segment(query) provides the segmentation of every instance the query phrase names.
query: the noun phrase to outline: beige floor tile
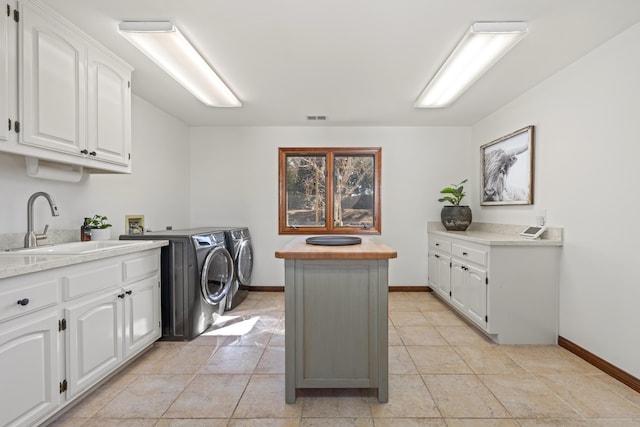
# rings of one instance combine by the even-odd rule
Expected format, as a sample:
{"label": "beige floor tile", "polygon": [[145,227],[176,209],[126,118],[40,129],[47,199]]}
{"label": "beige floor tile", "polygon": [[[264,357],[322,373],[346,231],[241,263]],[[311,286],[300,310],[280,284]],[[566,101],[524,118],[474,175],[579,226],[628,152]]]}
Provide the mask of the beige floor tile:
{"label": "beige floor tile", "polygon": [[539,376],[540,380],[563,399],[563,400],[584,417],[589,418],[640,418],[640,407],[630,402],[606,387],[601,387],[601,382],[591,376],[587,375],[565,374],[567,375],[557,375]]}
{"label": "beige floor tile", "polygon": [[514,360],[521,366],[530,372],[537,375],[560,374],[596,374],[601,373],[601,371],[563,348],[555,345],[544,345],[514,346],[502,346],[503,350]]}
{"label": "beige floor tile", "polygon": [[434,327],[428,326],[402,326],[398,327],[395,327],[404,345],[448,345],[447,341],[442,337]]}
{"label": "beige floor tile", "polygon": [[389,366],[389,374],[417,374],[418,372],[414,363],[407,350],[404,346],[394,346],[388,348]]}
{"label": "beige floor tile", "polygon": [[255,370],[255,373],[262,374],[285,374],[285,348],[282,346],[274,346],[268,345],[265,349],[259,362]]}
{"label": "beige floor tile", "polygon": [[221,375],[207,374],[205,375],[197,375],[171,405],[165,413],[162,418],[230,418],[249,380],[249,375]]}
{"label": "beige floor tile", "polygon": [[527,372],[502,350],[500,346],[458,346],[453,348],[460,357],[476,374],[523,374]]}
{"label": "beige floor tile", "polygon": [[294,404],[285,404],[285,382],[284,375],[253,375],[234,413],[232,418],[295,418],[300,417],[302,409],[302,403],[299,401]]}
{"label": "beige floor tile", "polygon": [[640,426],[640,420],[626,419],[578,419],[556,418],[546,418],[542,419],[518,419],[518,422],[521,427],[635,427]]}
{"label": "beige floor tile", "polygon": [[63,419],[72,418],[87,418],[93,416],[133,381],[137,378],[135,375],[125,374],[120,374],[111,379],[101,386],[95,391],[84,398],[62,416]]}
{"label": "beige floor tile", "polygon": [[640,393],[632,389],[626,385],[612,377],[608,375],[603,373],[602,373],[592,375],[593,378],[597,380],[606,388],[618,394],[637,406],[640,406]]}
{"label": "beige floor tile", "polygon": [[393,325],[389,325],[388,328],[388,345],[391,346],[403,345],[403,343],[396,329]]}
{"label": "beige floor tile", "polygon": [[273,333],[270,340],[268,344],[270,346],[285,346],[285,326],[284,319],[280,319],[273,329]]}
{"label": "beige floor tile", "polygon": [[372,418],[303,418],[300,424],[301,427],[374,427],[374,423]]}
{"label": "beige floor tile", "polygon": [[436,329],[446,341],[449,345],[456,346],[482,346],[495,345],[485,336],[468,325],[462,326],[435,326]]}
{"label": "beige floor tile", "polygon": [[436,297],[432,297],[421,302],[419,303],[417,305],[418,310],[424,313],[436,312],[440,312],[444,311],[449,312],[451,309],[447,305],[442,302]]}
{"label": "beige floor tile", "polygon": [[97,418],[160,418],[175,399],[184,389],[193,376],[189,375],[149,375],[140,375],[126,388],[96,414]]}
{"label": "beige floor tile", "polygon": [[67,418],[61,417],[47,424],[47,427],[77,427],[82,425],[86,425],[87,422],[91,420],[91,418],[87,418],[71,417]]}
{"label": "beige floor tile", "polygon": [[446,420],[447,427],[517,427],[520,425],[513,419],[484,419],[462,418],[452,418]]}
{"label": "beige floor tile", "polygon": [[426,318],[421,312],[417,311],[409,311],[405,312],[390,312],[389,317],[392,322],[394,326],[429,326],[430,324]]}
{"label": "beige floor tile", "polygon": [[156,425],[158,421],[157,419],[148,418],[140,419],[101,419],[91,418],[84,424],[81,425],[84,427],[112,427],[116,426],[121,427],[151,427]]}
{"label": "beige floor tile", "polygon": [[417,368],[418,372],[422,374],[469,374],[473,372],[450,346],[406,346],[407,350]]}
{"label": "beige floor tile", "polygon": [[445,420],[441,418],[374,418],[375,427],[447,427]]}
{"label": "beige floor tile", "polygon": [[419,375],[389,375],[389,399],[388,403],[379,403],[374,400],[371,404],[372,415],[376,418],[384,418],[397,417],[404,418],[408,417],[415,418],[423,418],[440,417],[440,413],[437,408],[427,388]]}
{"label": "beige floor tile", "polygon": [[439,311],[435,311],[423,313],[432,326],[467,326],[467,323],[463,320],[456,314],[449,310],[443,310]]}
{"label": "beige floor tile", "polygon": [[[583,418],[576,419],[566,418],[540,418],[536,419],[518,419],[518,424],[522,427],[597,427],[595,420],[587,420]],[[625,424],[618,427],[630,427],[630,425]]]}
{"label": "beige floor tile", "polygon": [[237,332],[230,334],[224,344],[225,347],[230,346],[243,346],[266,347],[269,343],[273,334],[273,327],[255,327],[254,329],[255,323],[250,329],[246,330],[242,329]]}
{"label": "beige floor tile", "polygon": [[226,427],[228,424],[228,419],[221,418],[209,419],[190,419],[163,419],[159,420],[155,427]]}
{"label": "beige floor tile", "polygon": [[388,307],[390,312],[395,312],[393,313],[402,312],[419,312],[418,307],[414,302],[404,301],[389,301]]}
{"label": "beige floor tile", "polygon": [[200,373],[219,374],[250,374],[254,372],[259,361],[264,351],[263,347],[255,347],[235,346],[227,347],[225,346],[218,349],[209,360],[201,366]]}
{"label": "beige floor tile", "polygon": [[511,416],[500,403],[479,379],[476,375],[423,375],[424,380],[441,414],[446,418],[506,418]]}
{"label": "beige floor tile", "polygon": [[184,374],[195,374],[209,359],[216,351],[218,347],[212,346],[200,345],[196,346],[184,345],[170,347],[160,358],[155,359],[151,362],[134,368],[132,372],[136,374],[173,374],[177,375]]}
{"label": "beige floor tile", "polygon": [[514,418],[579,418],[579,415],[543,383],[532,375],[483,375],[478,376]]}
{"label": "beige floor tile", "polygon": [[351,419],[364,418],[371,418],[371,411],[370,404],[375,398],[371,396],[368,390],[362,389],[304,389],[301,397],[297,398],[302,401],[302,418],[347,418]]}
{"label": "beige floor tile", "polygon": [[298,418],[289,418],[285,419],[279,418],[272,419],[264,418],[259,419],[233,419],[229,421],[228,427],[296,427],[300,426],[301,420]]}
{"label": "beige floor tile", "polygon": [[183,343],[179,342],[173,342],[159,341],[154,343],[152,347],[134,361],[127,369],[128,373],[136,374],[139,373],[151,373],[152,367],[155,364],[164,357],[171,352],[176,351],[176,349],[183,346]]}

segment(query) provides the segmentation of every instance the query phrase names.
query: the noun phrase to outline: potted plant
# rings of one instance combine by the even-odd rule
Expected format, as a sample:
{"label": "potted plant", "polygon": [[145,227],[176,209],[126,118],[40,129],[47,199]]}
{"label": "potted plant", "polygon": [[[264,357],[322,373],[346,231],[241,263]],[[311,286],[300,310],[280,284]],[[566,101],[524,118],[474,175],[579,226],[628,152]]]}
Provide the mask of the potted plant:
{"label": "potted plant", "polygon": [[445,228],[449,231],[464,231],[468,228],[472,221],[472,213],[469,206],[461,206],[460,203],[465,195],[463,185],[468,181],[465,179],[458,184],[451,184],[451,186],[443,188],[440,193],[446,195],[437,200],[440,202],[447,202],[451,203],[451,206],[443,206],[441,213],[441,220]]}
{"label": "potted plant", "polygon": [[111,236],[111,232],[109,228],[113,226],[107,222],[108,218],[106,216],[98,215],[94,215],[88,223],[88,226],[91,230],[92,240],[109,240]]}

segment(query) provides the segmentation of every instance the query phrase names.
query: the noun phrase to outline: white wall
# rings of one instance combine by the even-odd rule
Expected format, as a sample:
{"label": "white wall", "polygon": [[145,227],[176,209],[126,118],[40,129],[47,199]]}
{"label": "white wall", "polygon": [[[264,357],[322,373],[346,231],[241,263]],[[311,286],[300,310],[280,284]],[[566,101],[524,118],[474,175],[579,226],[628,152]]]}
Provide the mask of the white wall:
{"label": "white wall", "polygon": [[129,214],[144,214],[147,225],[161,229],[166,225],[187,226],[190,214],[188,128],[184,123],[165,113],[135,95],[132,101],[132,141],[133,173],[129,175],[99,174],[86,176],[78,184],[33,178],[26,175],[24,158],[0,153],[0,234],[25,233],[27,226],[26,204],[30,195],[38,191],[48,192],[55,200],[59,208],[60,217],[52,217],[47,202],[41,197],[34,204],[34,224],[37,232],[41,232],[45,224],[50,224],[50,230],[61,230],[78,229],[78,233],[84,217],[99,213],[107,216],[113,225],[112,238],[124,233],[124,215]]}
{"label": "white wall", "polygon": [[472,176],[479,176],[479,146],[496,138],[529,124],[535,125],[535,205],[524,207],[479,207],[477,191],[474,196],[474,215],[479,221],[520,224],[534,223],[535,211],[545,207],[550,225],[565,227],[565,244],[562,251],[560,291],[560,335],[640,378],[640,342],[637,329],[640,324],[640,282],[638,277],[640,229],[637,224],[640,202],[636,192],[640,181],[638,128],[640,83],[640,23],[610,41],[474,126],[472,132],[474,161]]}
{"label": "white wall", "polygon": [[312,127],[289,128],[277,127],[205,127],[191,129],[191,164],[192,210],[191,222],[193,226],[248,226],[253,238],[255,255],[252,284],[262,286],[282,286],[284,282],[284,262],[273,256],[292,236],[278,236],[278,147],[307,146],[356,146],[382,147],[382,241],[398,252],[398,258],[390,261],[390,286],[426,286],[427,269],[426,222],[439,219],[441,204],[437,202],[440,188],[469,176],[470,164],[470,128]]}

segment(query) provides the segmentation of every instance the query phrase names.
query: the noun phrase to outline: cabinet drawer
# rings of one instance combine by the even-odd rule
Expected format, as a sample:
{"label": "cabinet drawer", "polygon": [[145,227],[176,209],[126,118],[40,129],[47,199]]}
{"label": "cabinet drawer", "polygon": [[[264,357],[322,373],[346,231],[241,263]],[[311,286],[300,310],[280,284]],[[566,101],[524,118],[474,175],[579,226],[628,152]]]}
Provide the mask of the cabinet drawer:
{"label": "cabinet drawer", "polygon": [[[0,321],[6,320],[36,311],[45,307],[52,306],[56,304],[58,300],[58,281],[54,279],[26,286],[20,286],[15,289],[0,291]],[[19,300],[23,304],[18,304]]]}
{"label": "cabinet drawer", "polygon": [[64,299],[67,300],[91,293],[117,285],[121,283],[121,273],[120,262],[96,267],[90,270],[86,270],[75,272],[71,272],[62,277]]}
{"label": "cabinet drawer", "polygon": [[142,278],[157,273],[159,268],[159,257],[156,250],[153,254],[126,261],[123,264],[124,267],[123,272],[123,277],[126,282],[133,279]]}
{"label": "cabinet drawer", "polygon": [[479,265],[485,266],[487,262],[487,252],[462,246],[453,243],[452,248],[452,255],[459,258],[475,263]]}
{"label": "cabinet drawer", "polygon": [[447,253],[451,253],[451,242],[447,240],[441,239],[431,236],[429,236],[429,247],[432,249]]}

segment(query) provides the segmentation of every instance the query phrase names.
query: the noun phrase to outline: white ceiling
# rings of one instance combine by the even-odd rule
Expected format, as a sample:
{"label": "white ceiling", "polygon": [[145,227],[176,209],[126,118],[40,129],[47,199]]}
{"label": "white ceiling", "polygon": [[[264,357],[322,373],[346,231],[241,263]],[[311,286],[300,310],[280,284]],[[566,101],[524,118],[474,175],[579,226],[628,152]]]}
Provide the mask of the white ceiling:
{"label": "white ceiling", "polygon": [[[45,0],[48,4],[133,66],[133,92],[190,125],[229,126],[431,126],[471,125],[612,37],[640,21],[640,0],[227,0]],[[171,20],[179,27],[241,100],[242,108],[230,109],[206,107],[175,82],[117,33],[117,24],[124,20]],[[465,31],[475,21],[493,21],[521,20],[529,22],[529,34],[451,107],[443,109],[413,109],[414,101]],[[308,122],[306,115],[327,115],[327,122]]]}

